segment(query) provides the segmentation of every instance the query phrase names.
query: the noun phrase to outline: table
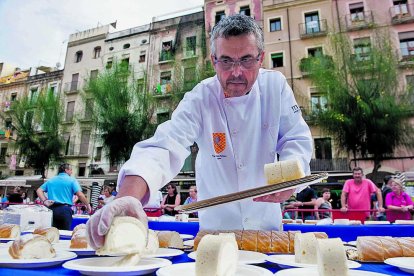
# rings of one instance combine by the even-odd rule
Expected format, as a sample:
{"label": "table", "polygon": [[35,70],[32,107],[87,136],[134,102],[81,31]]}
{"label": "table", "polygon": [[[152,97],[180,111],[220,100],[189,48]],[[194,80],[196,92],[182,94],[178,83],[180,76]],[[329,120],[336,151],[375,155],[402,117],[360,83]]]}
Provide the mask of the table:
{"label": "table", "polygon": [[[299,230],[303,232],[316,231],[321,231],[326,232],[331,237],[340,237],[347,241],[355,240],[357,235],[380,235],[403,236],[414,236],[414,226],[404,225],[380,225],[358,226],[348,226],[330,225],[326,226],[306,225],[300,225],[288,224],[284,226],[284,230]],[[0,275],[19,275],[19,273],[29,276],[62,275],[81,275],[77,272],[68,270],[58,265],[58,267],[35,269],[22,269],[0,268]],[[198,222],[163,222],[149,221],[149,228],[156,230],[171,230],[180,232],[182,234],[187,234],[196,235],[199,227]],[[386,264],[363,263],[359,270],[366,270],[396,276],[402,276],[413,275],[402,271],[395,267],[390,266]],[[175,257],[171,260],[174,263],[193,262],[186,254]],[[267,262],[259,266],[269,269],[271,272],[276,272],[281,269],[275,264]],[[76,218],[72,225],[73,227],[80,223],[84,223],[88,220],[84,218]]]}
{"label": "table", "polygon": [[404,237],[414,237],[414,225],[316,225],[294,224],[283,224],[283,230],[288,231],[293,231],[298,230],[302,232],[325,232],[330,238],[334,238],[338,237],[345,241],[355,241],[358,236],[376,236],[381,235],[381,236]]}

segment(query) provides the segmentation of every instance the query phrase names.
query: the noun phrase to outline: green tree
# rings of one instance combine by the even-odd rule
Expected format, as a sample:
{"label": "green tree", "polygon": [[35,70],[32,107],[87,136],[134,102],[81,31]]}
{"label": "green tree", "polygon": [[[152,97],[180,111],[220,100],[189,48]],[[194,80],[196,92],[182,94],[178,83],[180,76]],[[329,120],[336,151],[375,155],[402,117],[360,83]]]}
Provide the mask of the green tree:
{"label": "green tree", "polygon": [[325,56],[311,58],[306,65],[309,71],[309,77],[319,92],[326,97],[327,105],[323,106],[314,105],[312,110],[315,121],[320,127],[334,137],[339,147],[346,152],[352,152],[354,159],[358,156],[372,160],[374,164],[374,173],[378,171],[383,160],[392,156],[395,150],[401,147],[412,148],[413,127],[407,119],[413,114],[408,90],[403,90],[399,83],[398,72],[398,58],[387,33],[374,32],[371,40],[363,40],[351,42],[344,34],[333,34],[330,40],[333,62],[329,62],[332,58]]}
{"label": "green tree", "polygon": [[62,161],[63,140],[59,133],[59,127],[62,116],[63,109],[59,97],[54,95],[52,91],[42,91],[38,97],[32,98],[26,95],[17,100],[12,103],[11,108],[10,117],[12,121],[12,127],[17,133],[17,137],[14,145],[21,155],[26,157],[26,164],[36,170],[39,170],[43,178],[45,178],[45,174],[50,162],[58,162]]}
{"label": "green tree", "polygon": [[151,123],[151,119],[154,109],[154,102],[152,96],[146,91],[139,91],[143,88],[137,81],[133,73],[127,64],[115,62],[112,67],[107,69],[99,74],[97,78],[89,81],[85,90],[88,93],[94,98],[94,121],[108,158],[111,164],[117,164],[128,159],[135,143],[144,139],[153,134],[154,127]]}

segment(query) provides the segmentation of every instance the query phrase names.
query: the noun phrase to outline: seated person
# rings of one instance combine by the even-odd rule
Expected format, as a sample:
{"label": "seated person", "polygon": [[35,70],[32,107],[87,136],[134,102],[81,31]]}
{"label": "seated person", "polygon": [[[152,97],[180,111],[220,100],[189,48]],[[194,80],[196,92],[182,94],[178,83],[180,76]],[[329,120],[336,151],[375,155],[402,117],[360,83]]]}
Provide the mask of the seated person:
{"label": "seated person", "polygon": [[385,200],[387,207],[390,211],[386,212],[387,220],[391,222],[395,222],[395,220],[411,220],[412,218],[410,211],[413,210],[413,202],[411,198],[404,190],[404,186],[400,180],[396,179],[392,179],[390,184],[391,186],[392,192],[388,193]]}
{"label": "seated person", "polygon": [[[328,188],[324,188],[322,191],[322,197],[318,198],[315,203],[314,209],[316,210],[327,209],[332,209],[332,206],[329,200],[331,195],[330,191]],[[318,219],[330,218],[332,217],[332,213],[330,212],[315,212],[316,219],[320,220]]]}
{"label": "seated person", "polygon": [[167,195],[164,196],[163,201],[161,205],[162,212],[166,215],[175,216],[178,212],[173,209],[178,206],[179,206],[181,201],[180,194],[178,194],[177,189],[175,184],[168,184],[167,187]]}
{"label": "seated person", "polygon": [[[192,203],[197,202],[197,187],[195,186],[191,186],[189,189],[189,196],[185,201],[183,205],[186,205]],[[194,212],[194,213],[189,214],[189,217],[197,218],[198,216],[198,212]]]}

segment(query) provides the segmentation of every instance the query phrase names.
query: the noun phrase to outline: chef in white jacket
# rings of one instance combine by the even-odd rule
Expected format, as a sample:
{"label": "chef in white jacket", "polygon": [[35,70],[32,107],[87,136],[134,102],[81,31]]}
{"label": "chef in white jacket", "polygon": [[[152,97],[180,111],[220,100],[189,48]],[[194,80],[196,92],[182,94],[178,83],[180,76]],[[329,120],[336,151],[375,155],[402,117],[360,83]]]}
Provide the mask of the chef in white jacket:
{"label": "chef in white jacket", "polygon": [[[251,17],[240,15],[233,15],[223,19],[213,28],[211,36],[211,59],[217,75],[203,81],[186,94],[172,115],[171,120],[159,125],[154,136],[149,139],[136,144],[130,158],[124,165],[119,173],[118,182],[119,191],[117,199],[102,209],[88,221],[88,230],[90,242],[93,247],[100,247],[113,217],[120,215],[130,215],[145,220],[141,204],[147,203],[150,197],[154,197],[159,189],[168,183],[178,174],[190,152],[189,148],[195,141],[199,148],[196,163],[196,180],[199,200],[227,194],[265,185],[264,165],[278,160],[299,159],[306,174],[310,173],[309,164],[312,152],[312,140],[309,128],[302,117],[300,109],[285,78],[281,73],[260,68],[264,58],[263,32]],[[200,229],[259,229],[263,230],[280,229],[281,219],[281,212],[279,203],[289,197],[292,191],[278,193],[256,200],[249,199],[217,206],[199,212]]]}

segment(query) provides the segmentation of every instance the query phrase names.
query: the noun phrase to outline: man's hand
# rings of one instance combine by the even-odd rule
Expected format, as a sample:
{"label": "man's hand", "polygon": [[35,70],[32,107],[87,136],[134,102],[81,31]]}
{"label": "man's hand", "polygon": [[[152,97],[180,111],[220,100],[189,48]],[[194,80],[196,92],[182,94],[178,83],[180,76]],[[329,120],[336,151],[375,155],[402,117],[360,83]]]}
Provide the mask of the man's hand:
{"label": "man's hand", "polygon": [[340,211],[341,209],[341,212],[346,213],[348,211],[347,207],[341,207]]}
{"label": "man's hand", "polygon": [[290,198],[290,197],[293,193],[295,190],[296,189],[291,189],[289,190],[288,190],[267,195],[258,197],[253,199],[253,201],[258,202],[267,202],[278,203],[283,202]]}
{"label": "man's hand", "polygon": [[378,210],[381,214],[382,213],[386,211],[385,210],[383,207],[379,207]]}
{"label": "man's hand", "polygon": [[54,204],[54,200],[51,200],[47,199],[43,201],[43,204],[47,207],[49,207]]}
{"label": "man's hand", "polygon": [[142,205],[140,201],[134,197],[130,196],[126,196],[114,199],[113,201],[107,204],[93,215],[88,221],[87,224],[88,241],[92,248],[97,249],[104,245],[105,236],[107,233],[112,223],[114,217],[119,216],[129,216],[134,217],[140,220],[144,225],[148,225],[148,222],[146,214],[143,209]]}

